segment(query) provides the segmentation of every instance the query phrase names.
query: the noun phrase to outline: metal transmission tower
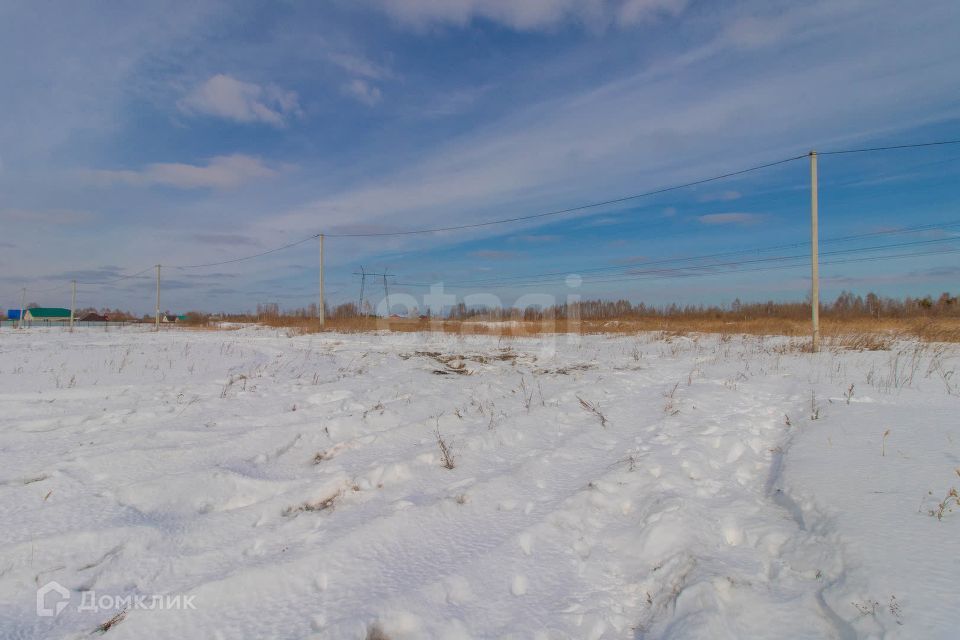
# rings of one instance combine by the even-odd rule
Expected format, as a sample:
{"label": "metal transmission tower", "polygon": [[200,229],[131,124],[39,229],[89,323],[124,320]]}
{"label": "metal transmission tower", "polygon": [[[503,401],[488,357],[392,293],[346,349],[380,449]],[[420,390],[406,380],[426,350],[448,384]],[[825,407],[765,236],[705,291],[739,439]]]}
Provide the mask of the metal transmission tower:
{"label": "metal transmission tower", "polygon": [[358,306],[358,313],[363,316],[363,307],[365,292],[365,283],[367,277],[383,277],[383,282],[385,295],[385,299],[387,303],[387,316],[389,316],[389,291],[387,277],[396,277],[392,274],[389,274],[385,271],[381,273],[372,272],[368,272],[360,265],[360,271],[352,274],[361,276],[360,296]]}

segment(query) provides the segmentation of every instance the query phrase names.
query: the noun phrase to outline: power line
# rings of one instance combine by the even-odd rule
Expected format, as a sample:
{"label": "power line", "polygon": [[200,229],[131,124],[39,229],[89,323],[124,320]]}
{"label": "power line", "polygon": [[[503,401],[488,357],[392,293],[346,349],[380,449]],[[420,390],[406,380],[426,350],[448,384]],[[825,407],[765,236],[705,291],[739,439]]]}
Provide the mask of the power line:
{"label": "power line", "polygon": [[[471,229],[556,216],[630,201],[705,184],[792,162],[810,156],[807,153],[709,177],[688,182],[621,197],[540,213],[469,224],[389,232],[339,233],[325,233],[325,237],[340,238],[390,237],[428,234]],[[853,149],[830,150],[818,153],[818,155],[833,155],[885,151],[947,145],[960,144],[960,140],[944,140],[931,142]],[[230,260],[192,265],[173,265],[172,268],[186,269],[216,266],[249,260],[294,247],[319,237],[320,232],[300,240],[266,251]]]}
{"label": "power line", "polygon": [[[391,232],[324,234],[326,237],[341,238],[380,237],[416,235],[484,227],[554,216],[620,203],[704,184],[803,159],[808,154],[803,154],[685,183],[599,202],[590,203],[573,207],[541,213],[470,224],[414,230]],[[296,241],[261,252],[223,261],[184,265],[162,265],[168,268],[181,269],[196,269],[237,263],[261,257],[298,246],[318,238],[321,234],[317,233]],[[152,266],[130,277],[143,273],[153,268]],[[77,283],[81,284],[101,284],[99,283]]]}
{"label": "power line", "polygon": [[917,148],[958,144],[960,144],[960,140],[947,140],[943,141],[938,141],[923,143],[918,143],[878,147],[851,149],[847,149],[819,152],[818,155],[834,155],[860,153],[871,152]]}
{"label": "power line", "polygon": [[[354,233],[324,234],[327,238],[345,238],[382,237],[417,235],[471,229],[556,216],[621,203],[709,183],[796,161],[809,156],[809,154],[802,154],[680,184],[655,189],[621,197],[556,210],[477,223],[401,231]],[[184,269],[202,268],[236,263],[261,257],[301,245],[319,237],[321,233],[316,233],[302,239],[261,252],[228,260],[206,263],[186,265],[164,265],[169,268]],[[960,139],[855,149],[846,149],[818,152],[819,155],[832,155],[871,152],[960,144]]]}
{"label": "power line", "polygon": [[136,273],[117,277],[112,279],[98,282],[91,282],[77,281],[77,285],[92,286],[104,285],[138,277],[150,270],[155,268],[154,266],[150,266]]}
{"label": "power line", "polygon": [[312,240],[319,238],[321,234],[317,233],[297,241],[278,247],[258,253],[233,259],[223,261],[191,265],[162,265],[168,268],[181,269],[190,269],[217,266],[236,263],[260,257],[298,246]]}
{"label": "power line", "polygon": [[[556,210],[477,223],[401,231],[357,233],[323,234],[328,237],[343,238],[386,237],[406,236],[472,229],[557,216],[630,201],[705,184],[792,162],[810,156],[807,153],[680,184],[655,189],[621,197]],[[179,265],[167,265],[169,269],[194,269],[232,264],[254,259],[295,247],[318,238],[321,234],[317,233],[296,241],[264,251],[227,260],[199,264]],[[944,140],[930,142],[862,148],[820,151],[817,155],[835,155],[887,151],[960,144],[960,140]],[[154,267],[149,267],[140,272],[101,282],[85,282],[77,284],[92,285],[101,285],[136,277]],[[58,290],[58,289],[34,290],[39,293]]]}
{"label": "power line", "polygon": [[592,203],[541,213],[470,224],[415,230],[388,232],[380,232],[345,234],[324,234],[328,237],[350,238],[365,237],[400,236],[462,230],[509,223],[565,214],[629,201],[704,184],[791,162],[808,156],[803,154],[707,178],[599,202]]}
{"label": "power line", "polygon": [[[616,276],[631,276],[650,275],[665,276],[672,273],[683,272],[713,270],[720,267],[794,260],[806,260],[810,257],[806,253],[787,256],[778,256],[709,264],[639,270],[631,268],[624,270],[622,274],[616,274]],[[945,238],[888,244],[869,247],[862,247],[820,253],[824,256],[841,255],[882,250],[960,241],[960,237]],[[502,285],[515,286],[539,286],[546,283],[542,281],[527,281],[518,283],[489,282],[484,284],[488,286]],[[397,286],[421,287],[430,286],[437,283],[415,283],[397,282]],[[668,260],[645,263],[645,265],[666,264],[686,259]],[[589,281],[593,283],[621,281],[596,278]]]}
{"label": "power line", "polygon": [[[521,280],[530,281],[536,278],[548,278],[569,275],[574,272],[578,274],[636,269],[641,266],[659,265],[729,257],[740,255],[748,255],[786,249],[796,248],[809,245],[809,240],[791,243],[724,252],[638,262],[632,265],[615,265],[599,267],[512,276],[493,277],[468,280],[443,281],[449,285],[487,285],[508,284],[507,280]],[[944,230],[954,227],[960,226],[960,220],[951,222],[920,225],[904,228],[848,235],[825,239],[823,243],[840,243],[880,236],[913,233],[934,230]],[[430,283],[420,283],[398,282],[397,285],[408,286],[430,286]],[[896,243],[888,246],[902,246]],[[957,238],[950,238],[945,241],[950,241]],[[922,243],[931,241],[919,241]]]}
{"label": "power line", "polygon": [[[793,264],[772,265],[742,269],[738,268],[702,272],[686,273],[677,270],[673,273],[657,273],[643,274],[635,276],[591,281],[600,284],[623,282],[628,282],[636,280],[664,279],[694,277],[702,277],[735,273],[772,271],[796,268],[809,268],[808,264],[802,262]],[[953,249],[880,255],[822,261],[820,265],[829,265],[871,262],[882,260],[910,258],[935,255],[950,255],[960,253],[960,248]]]}
{"label": "power line", "polygon": [[[333,234],[324,234],[328,237],[350,238],[396,236],[422,234],[469,229],[529,220],[575,212],[620,203],[704,184],[795,161],[811,155],[807,153],[758,165],[743,169],[689,182],[599,202],[592,203],[541,213],[470,224],[405,231]],[[856,149],[845,149],[821,152],[817,155],[831,155],[905,149],[945,145],[960,144],[960,140],[948,140],[923,143]]]}
{"label": "power line", "polygon": [[60,284],[55,286],[47,288],[38,289],[29,287],[22,287],[30,294],[45,293],[56,292],[69,289],[71,285],[69,284]]}
{"label": "power line", "polygon": [[[734,266],[726,269],[716,269],[716,265],[706,265],[695,267],[651,270],[637,273],[637,274],[590,280],[590,284],[605,284],[637,281],[638,280],[656,280],[693,277],[702,277],[734,273],[761,272],[797,268],[810,268],[804,261],[793,264],[770,265],[748,268],[738,268]],[[960,253],[960,248],[954,249],[881,255],[823,261],[820,265],[829,265],[868,262],[891,259],[910,258],[934,255],[949,255]],[[517,283],[510,286],[519,287],[543,286],[543,283]],[[748,264],[746,263],[731,263],[731,265]],[[809,256],[802,256],[805,260]],[[707,270],[708,266],[714,270]]]}

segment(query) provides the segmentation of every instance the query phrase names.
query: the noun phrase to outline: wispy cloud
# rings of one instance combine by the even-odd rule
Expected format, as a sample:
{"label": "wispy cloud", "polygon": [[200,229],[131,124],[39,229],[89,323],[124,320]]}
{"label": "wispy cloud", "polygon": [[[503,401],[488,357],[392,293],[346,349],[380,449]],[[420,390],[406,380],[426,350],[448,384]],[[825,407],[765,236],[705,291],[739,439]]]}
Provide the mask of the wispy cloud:
{"label": "wispy cloud", "polygon": [[[892,0],[769,4],[758,0],[725,4],[722,10],[691,3],[690,16],[625,31],[632,24],[683,11],[683,1],[573,0],[362,0],[346,12],[314,2],[272,11],[200,2],[175,11],[150,2],[107,19],[79,4],[3,12],[0,66],[9,79],[1,121],[0,240],[18,247],[3,250],[4,275],[32,276],[84,266],[103,250],[118,264],[203,262],[204,254],[244,255],[245,235],[271,248],[316,231],[431,229],[541,212],[696,180],[813,148],[871,146],[889,141],[954,135],[957,111],[953,65],[958,46],[950,31],[960,14],[957,2],[931,0],[918,12]],[[537,246],[533,234],[563,233],[562,242],[579,244],[573,267],[649,251],[709,253],[717,232],[748,233],[756,245],[776,244],[791,224],[785,199],[768,195],[777,184],[806,184],[806,167],[796,164],[649,199],[641,205],[651,222],[683,231],[660,238],[635,229],[637,203],[562,218],[543,218],[510,227],[509,232],[532,235],[529,241],[504,242],[502,226],[420,236],[337,240],[330,274],[389,256],[425,249],[415,260],[418,270],[460,240],[472,250],[523,249],[527,260],[547,256],[554,245]],[[290,260],[307,261],[315,250],[305,247],[230,266],[230,272],[284,273],[288,288],[311,279],[285,270]],[[838,234],[855,227],[860,214],[838,201],[830,212]],[[824,165],[823,184],[862,178],[851,155],[849,172]],[[51,257],[38,266],[28,253],[41,235]],[[917,202],[915,217],[925,223],[947,215]],[[577,229],[591,217],[602,224],[620,216],[630,225]],[[470,258],[470,268],[503,267],[495,258]],[[103,169],[80,180],[69,172],[79,166]],[[768,224],[751,225],[750,209],[765,213]],[[281,161],[297,161],[300,175],[288,176]],[[234,308],[251,304],[249,292],[231,302]],[[90,191],[90,179],[117,188]],[[742,192],[742,201],[714,193]],[[717,296],[712,284],[696,295]],[[39,42],[35,55],[16,57]],[[831,100],[809,101],[809,95],[830,95]],[[602,39],[582,32],[607,29]],[[935,264],[929,256],[909,268]]]}
{"label": "wispy cloud", "polygon": [[209,295],[214,296],[231,295],[241,293],[241,291],[237,289],[233,288],[219,287],[214,287],[216,288],[207,289],[206,292]]}
{"label": "wispy cloud", "polygon": [[760,223],[765,217],[759,214],[735,212],[733,213],[721,213],[701,215],[697,219],[701,224],[710,225],[750,225]]}
{"label": "wispy cloud", "polygon": [[676,15],[686,7],[687,0],[606,0],[602,1],[556,0],[519,1],[513,0],[408,0],[401,2],[390,0],[377,0],[378,5],[401,24],[418,29],[441,25],[464,26],[477,19],[492,21],[515,30],[528,31],[551,29],[568,22],[578,23],[594,29],[601,29],[613,24],[620,26],[629,26],[664,15]]}
{"label": "wispy cloud", "polygon": [[925,277],[954,277],[960,275],[960,266],[942,266],[910,272],[910,275],[915,275]]}
{"label": "wispy cloud", "polygon": [[579,225],[581,228],[602,227],[610,226],[625,223],[624,219],[616,217],[599,217],[586,220]]}
{"label": "wispy cloud", "polygon": [[290,118],[302,114],[297,92],[284,90],[274,85],[262,85],[241,81],[229,75],[218,73],[196,87],[177,103],[180,110],[188,114],[199,114],[218,117],[242,123],[264,123],[278,127],[283,127]]}
{"label": "wispy cloud", "polygon": [[238,234],[224,233],[203,233],[192,236],[196,241],[203,244],[213,245],[236,246],[257,246],[261,243],[257,239]]}
{"label": "wispy cloud", "polygon": [[197,165],[182,163],[157,163],[151,164],[140,170],[97,170],[84,172],[92,181],[101,185],[124,184],[135,186],[166,186],[184,189],[206,188],[229,189],[238,187],[252,180],[272,177],[278,173],[277,169],[269,167],[258,158],[241,154],[212,157],[205,165]]}
{"label": "wispy cloud", "polygon": [[121,267],[114,265],[106,265],[87,269],[63,271],[46,275],[41,278],[45,280],[73,280],[95,282],[113,279],[126,275]]}
{"label": "wispy cloud", "polygon": [[473,251],[468,254],[471,257],[488,260],[492,260],[515,259],[521,257],[523,254],[519,252],[496,250],[476,250],[478,251]]}
{"label": "wispy cloud", "polygon": [[387,67],[371,61],[366,58],[354,54],[342,53],[332,53],[328,56],[330,61],[345,71],[353,75],[375,80],[389,79],[394,77],[394,73]]}
{"label": "wispy cloud", "polygon": [[699,198],[699,202],[717,202],[732,201],[740,199],[742,195],[739,191],[733,190],[727,190],[705,194]]}
{"label": "wispy cloud", "polygon": [[511,236],[508,240],[509,242],[516,243],[541,244],[547,244],[557,242],[563,238],[559,235],[551,234],[523,234],[525,235]]}
{"label": "wispy cloud", "polygon": [[480,85],[468,87],[436,95],[429,104],[418,109],[418,114],[422,116],[433,117],[449,116],[464,112],[473,106],[483,96],[496,87],[492,82]]}
{"label": "wispy cloud", "polygon": [[327,55],[327,59],[346,73],[351,78],[341,86],[341,93],[367,106],[374,106],[382,100],[382,91],[379,85],[388,80],[396,78],[395,73],[388,67],[357,54],[341,52],[334,52]]}
{"label": "wispy cloud", "polygon": [[636,255],[634,256],[629,256],[613,260],[613,264],[624,265],[630,265],[642,263],[647,261],[651,258],[649,256],[641,255]]}
{"label": "wispy cloud", "polygon": [[356,78],[341,87],[343,92],[347,95],[368,106],[373,106],[380,102],[382,98],[382,92],[378,87],[363,79]]}

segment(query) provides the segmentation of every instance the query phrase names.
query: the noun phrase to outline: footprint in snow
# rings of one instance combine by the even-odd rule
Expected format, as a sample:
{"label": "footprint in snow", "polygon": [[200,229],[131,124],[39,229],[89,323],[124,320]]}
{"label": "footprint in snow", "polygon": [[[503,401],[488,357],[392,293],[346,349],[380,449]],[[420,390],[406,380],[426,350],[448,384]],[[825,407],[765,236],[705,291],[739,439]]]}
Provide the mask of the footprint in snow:
{"label": "footprint in snow", "polygon": [[514,596],[520,596],[526,593],[528,584],[526,576],[521,575],[515,575],[511,585],[511,591]]}
{"label": "footprint in snow", "polygon": [[532,550],[533,536],[528,532],[523,532],[518,537],[518,542],[520,547],[525,555],[531,555]]}

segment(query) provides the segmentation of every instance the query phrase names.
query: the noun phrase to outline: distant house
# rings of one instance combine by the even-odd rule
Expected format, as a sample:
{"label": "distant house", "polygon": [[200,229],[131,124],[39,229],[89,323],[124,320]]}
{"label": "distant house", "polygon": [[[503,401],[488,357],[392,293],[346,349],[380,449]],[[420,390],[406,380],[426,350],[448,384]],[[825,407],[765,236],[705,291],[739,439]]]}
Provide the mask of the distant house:
{"label": "distant house", "polygon": [[93,312],[90,312],[79,318],[79,322],[107,322],[109,319],[107,315],[104,315]]}
{"label": "distant house", "polygon": [[68,321],[71,316],[71,310],[63,308],[46,308],[39,307],[35,308],[26,309],[24,313],[24,320],[29,321],[57,322],[62,321]]}
{"label": "distant house", "polygon": [[160,323],[176,323],[181,317],[174,314],[161,314],[160,319]]}

